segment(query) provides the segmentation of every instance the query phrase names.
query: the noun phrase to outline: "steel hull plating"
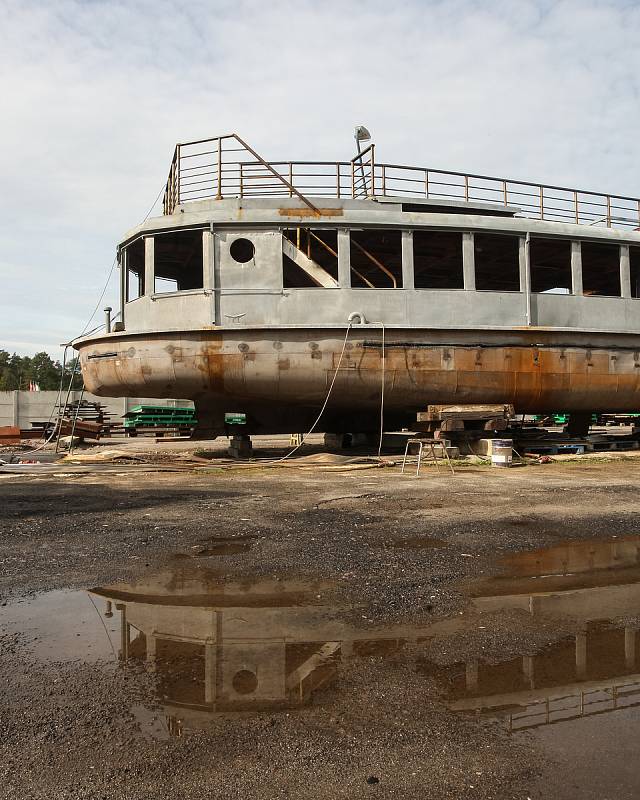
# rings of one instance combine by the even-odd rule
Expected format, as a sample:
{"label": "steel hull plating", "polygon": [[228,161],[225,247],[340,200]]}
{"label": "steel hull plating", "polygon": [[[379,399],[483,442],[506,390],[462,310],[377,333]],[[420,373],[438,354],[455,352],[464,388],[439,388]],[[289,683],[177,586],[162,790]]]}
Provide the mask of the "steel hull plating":
{"label": "steel hull plating", "polygon": [[538,329],[502,331],[387,330],[383,354],[381,329],[370,326],[355,326],[350,332],[342,361],[339,365],[345,331],[337,329],[208,330],[176,333],[118,334],[77,342],[86,388],[97,395],[192,398],[211,429],[222,430],[224,411],[244,411],[250,417],[252,430],[265,432],[297,430],[302,423],[313,418],[323,403],[336,368],[340,368],[322,429],[338,430],[360,419],[360,429],[374,428],[380,404],[384,354],[385,408],[395,423],[415,421],[415,412],[433,403],[512,403],[518,412],[579,411],[637,411],[640,407],[640,336],[551,332]]}

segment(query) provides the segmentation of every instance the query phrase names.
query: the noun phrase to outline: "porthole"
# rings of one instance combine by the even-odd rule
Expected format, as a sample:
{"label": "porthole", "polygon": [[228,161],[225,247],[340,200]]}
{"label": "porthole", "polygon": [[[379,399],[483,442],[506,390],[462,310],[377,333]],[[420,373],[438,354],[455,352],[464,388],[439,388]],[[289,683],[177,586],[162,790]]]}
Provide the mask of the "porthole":
{"label": "porthole", "polygon": [[235,693],[244,695],[253,693],[257,690],[258,682],[257,677],[255,673],[249,670],[244,669],[235,673],[232,680],[232,685]]}
{"label": "porthole", "polygon": [[233,241],[230,247],[230,253],[232,258],[239,263],[246,263],[250,261],[254,258],[255,250],[255,245],[248,239],[244,238],[240,238]]}

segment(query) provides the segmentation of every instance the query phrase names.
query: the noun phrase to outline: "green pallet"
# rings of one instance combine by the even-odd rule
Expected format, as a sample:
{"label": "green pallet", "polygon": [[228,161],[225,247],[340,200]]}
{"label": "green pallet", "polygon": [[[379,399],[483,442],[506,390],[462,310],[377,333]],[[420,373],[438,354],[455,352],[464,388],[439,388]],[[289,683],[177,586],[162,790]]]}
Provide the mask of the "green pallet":
{"label": "green pallet", "polygon": [[124,416],[124,428],[149,427],[161,427],[194,426],[198,423],[194,408],[185,407],[147,406],[139,405],[129,410]]}

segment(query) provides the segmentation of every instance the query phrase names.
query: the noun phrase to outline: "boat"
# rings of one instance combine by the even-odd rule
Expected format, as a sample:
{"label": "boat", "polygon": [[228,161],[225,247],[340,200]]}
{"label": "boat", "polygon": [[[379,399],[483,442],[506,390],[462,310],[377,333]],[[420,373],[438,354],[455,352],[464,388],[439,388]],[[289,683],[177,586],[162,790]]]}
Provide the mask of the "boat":
{"label": "boat", "polygon": [[419,412],[438,404],[511,404],[519,414],[548,414],[558,409],[589,420],[592,412],[637,412],[640,381],[640,199],[439,169],[379,163],[365,128],[358,128],[357,153],[350,161],[267,161],[236,133],[176,145],[163,197],[163,213],[129,230],[117,245],[121,307],[103,328],[75,340],[86,388],[95,395],[191,399],[196,406],[200,436],[216,436],[229,430],[225,418],[242,418],[246,434],[307,431],[324,407],[318,430],[334,433],[377,431],[382,408],[386,431],[411,426]]}

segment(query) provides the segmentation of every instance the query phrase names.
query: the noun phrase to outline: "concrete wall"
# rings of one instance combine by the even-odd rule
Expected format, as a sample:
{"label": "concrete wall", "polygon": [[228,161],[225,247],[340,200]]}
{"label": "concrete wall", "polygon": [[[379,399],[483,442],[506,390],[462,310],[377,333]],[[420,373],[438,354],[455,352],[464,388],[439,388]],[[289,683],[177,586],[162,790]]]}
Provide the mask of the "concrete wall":
{"label": "concrete wall", "polygon": [[[47,421],[56,403],[58,396],[57,391],[44,391],[38,392],[18,391],[0,392],[0,426],[18,426],[25,429],[30,428],[33,421]],[[83,398],[90,402],[101,402],[111,416],[113,421],[117,422],[126,411],[136,405],[141,404],[169,406],[193,406],[192,402],[187,400],[135,398],[105,398],[86,393]],[[80,399],[80,391],[71,392],[70,400]]]}

